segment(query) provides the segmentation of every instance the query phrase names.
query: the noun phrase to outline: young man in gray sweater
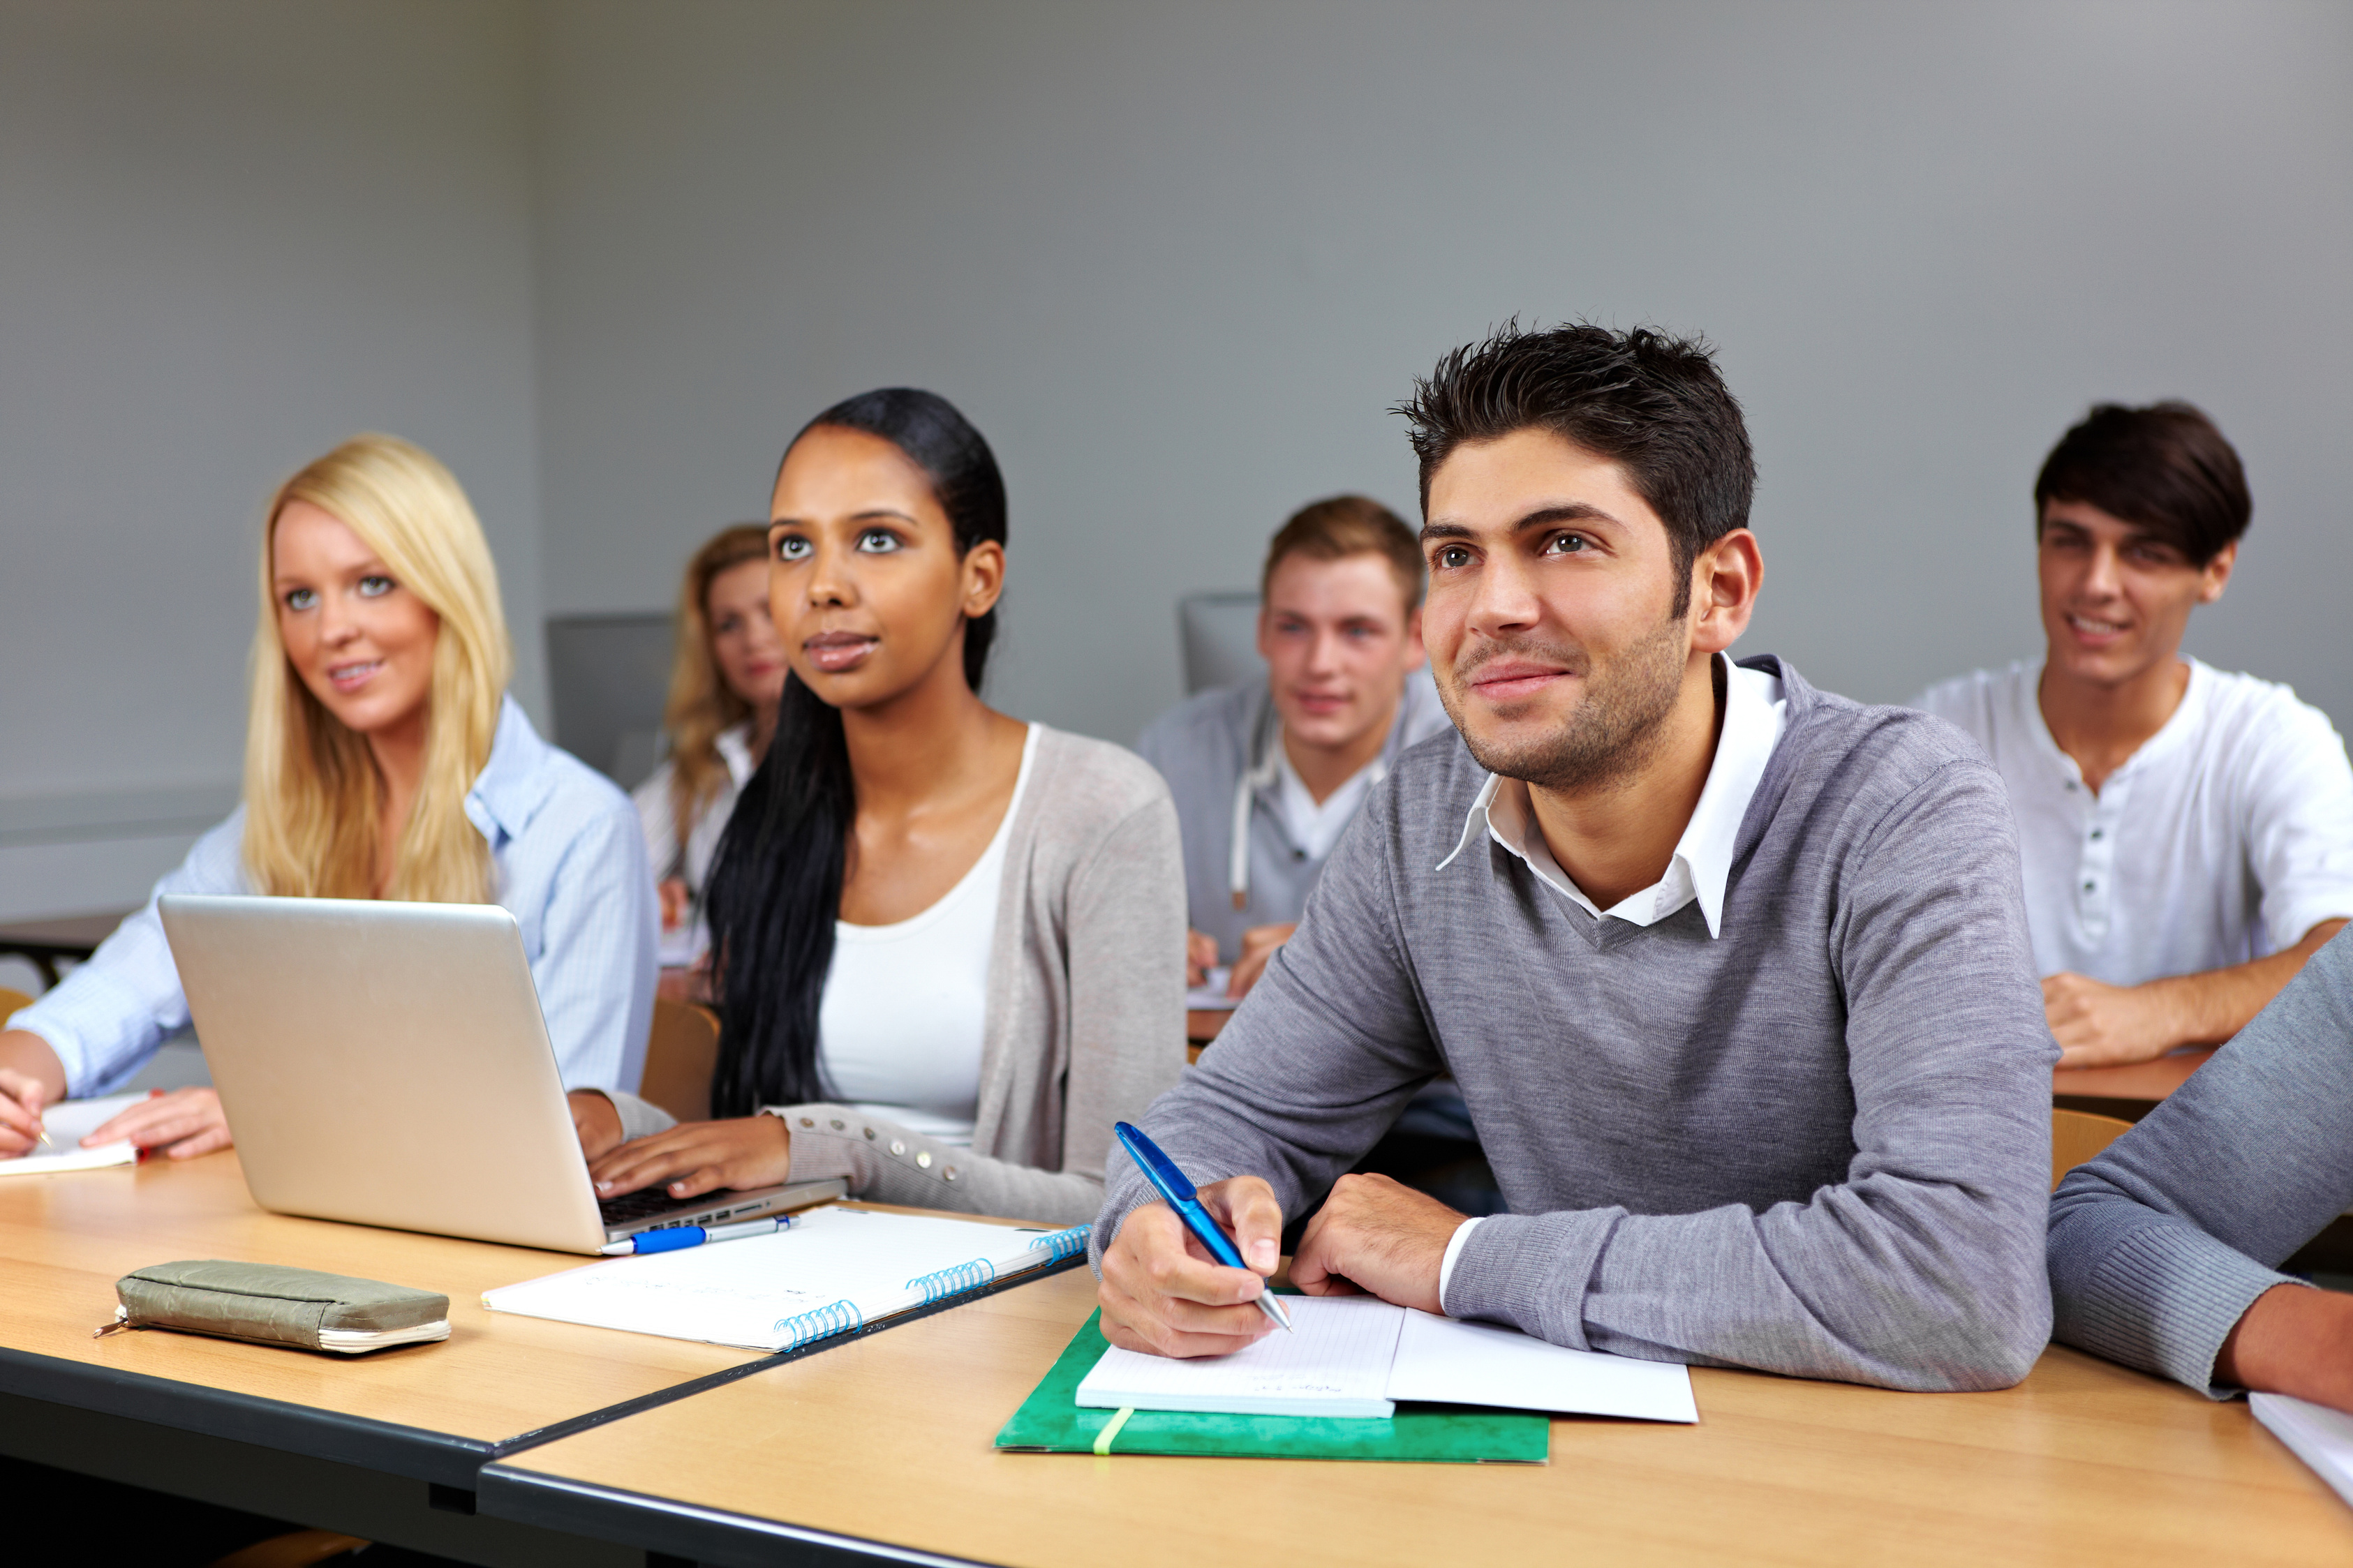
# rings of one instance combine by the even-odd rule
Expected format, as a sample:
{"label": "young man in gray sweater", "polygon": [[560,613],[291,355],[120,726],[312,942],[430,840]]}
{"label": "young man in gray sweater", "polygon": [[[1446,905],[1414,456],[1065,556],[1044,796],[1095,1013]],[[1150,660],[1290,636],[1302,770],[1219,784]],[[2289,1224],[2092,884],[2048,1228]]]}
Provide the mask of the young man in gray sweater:
{"label": "young man in gray sweater", "polygon": [[[1238,1350],[1270,1327],[1250,1303],[1275,1266],[1284,1216],[1329,1194],[1301,1239],[1291,1277],[1314,1294],[1356,1289],[1424,1310],[1507,1323],[1566,1346],[1923,1390],[2007,1386],[2031,1367],[2051,1326],[2043,1253],[2052,1058],[2022,911],[2014,835],[2000,780],[1978,749],[1940,721],[1819,693],[1779,660],[1725,657],[1752,615],[1763,567],[1746,521],[1754,468],[1739,409],[1699,342],[1576,326],[1501,334],[1448,355],[1405,408],[1420,463],[1430,587],[1423,628],[1439,689],[1464,745],[1441,736],[1406,753],[1335,849],[1298,929],[1213,1047],[1144,1123],[1234,1233],[1250,1269],[1217,1268],[1117,1151],[1095,1236],[1105,1332],[1116,1344],[1181,1356]],[[1459,1083],[1510,1212],[1473,1220],[1382,1177],[1344,1175],[1422,1083],[1445,1071]]]}

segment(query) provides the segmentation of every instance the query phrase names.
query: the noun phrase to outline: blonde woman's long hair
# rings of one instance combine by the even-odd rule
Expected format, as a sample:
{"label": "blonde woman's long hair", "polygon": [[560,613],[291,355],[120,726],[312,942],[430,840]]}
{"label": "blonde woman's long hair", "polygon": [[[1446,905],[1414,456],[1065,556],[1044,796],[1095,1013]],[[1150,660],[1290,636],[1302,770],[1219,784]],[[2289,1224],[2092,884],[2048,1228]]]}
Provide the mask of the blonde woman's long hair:
{"label": "blonde woman's long hair", "polygon": [[[754,717],[754,707],[727,686],[713,650],[708,603],[712,584],[726,570],[767,558],[768,526],[747,522],[729,526],[706,542],[691,560],[681,585],[676,617],[676,646],[664,721],[671,749],[670,805],[675,841],[682,847],[703,811],[727,780],[726,763],[715,746],[718,734]],[[657,867],[658,876],[670,868]]]}
{"label": "blonde woman's long hair", "polygon": [[487,902],[494,894],[490,845],[464,814],[465,798],[490,755],[513,660],[494,564],[477,516],[453,475],[429,453],[396,437],[369,433],[345,442],[286,480],[269,505],[259,562],[260,613],[252,655],[244,795],[243,858],[251,881],[263,893],[281,896],[367,898],[377,895],[384,785],[367,740],[331,714],[291,668],[282,637],[274,588],[273,547],[276,525],[290,502],[308,501],[343,523],[383,562],[389,574],[439,617],[433,658],[425,769],[381,896],[404,901]]}

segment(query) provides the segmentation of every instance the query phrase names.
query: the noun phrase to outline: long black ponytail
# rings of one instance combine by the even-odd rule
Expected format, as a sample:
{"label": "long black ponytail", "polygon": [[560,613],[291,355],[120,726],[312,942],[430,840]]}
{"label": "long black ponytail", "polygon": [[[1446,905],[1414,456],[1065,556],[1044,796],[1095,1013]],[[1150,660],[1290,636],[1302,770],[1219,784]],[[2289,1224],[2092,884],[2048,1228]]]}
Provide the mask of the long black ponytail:
{"label": "long black ponytail", "polygon": [[[780,702],[776,731],[761,766],[748,781],[723,833],[706,892],[714,988],[723,1022],[711,1098],[714,1116],[743,1116],[767,1105],[825,1099],[818,1061],[819,1006],[830,963],[857,796],[839,712],[788,674]],[[841,402],[815,417],[794,439],[821,426],[857,430],[885,438],[926,473],[961,552],[1006,538],[1006,500],[1001,473],[985,439],[947,400],[918,388],[882,388]],[[979,690],[997,623],[995,607],[965,624],[963,658],[967,682]]]}

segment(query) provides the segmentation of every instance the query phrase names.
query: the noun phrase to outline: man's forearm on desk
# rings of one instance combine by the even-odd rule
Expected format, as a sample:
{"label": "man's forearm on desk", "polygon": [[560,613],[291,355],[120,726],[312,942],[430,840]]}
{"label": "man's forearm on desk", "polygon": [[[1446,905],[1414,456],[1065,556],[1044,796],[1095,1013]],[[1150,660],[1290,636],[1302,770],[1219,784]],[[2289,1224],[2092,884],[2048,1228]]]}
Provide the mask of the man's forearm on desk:
{"label": "man's forearm on desk", "polygon": [[2341,919],[2317,923],[2292,948],[2244,964],[2150,983],[2150,988],[2167,994],[2179,1023],[2174,1045],[2219,1045],[2236,1036],[2285,987],[2315,952],[2346,927],[2347,921]]}

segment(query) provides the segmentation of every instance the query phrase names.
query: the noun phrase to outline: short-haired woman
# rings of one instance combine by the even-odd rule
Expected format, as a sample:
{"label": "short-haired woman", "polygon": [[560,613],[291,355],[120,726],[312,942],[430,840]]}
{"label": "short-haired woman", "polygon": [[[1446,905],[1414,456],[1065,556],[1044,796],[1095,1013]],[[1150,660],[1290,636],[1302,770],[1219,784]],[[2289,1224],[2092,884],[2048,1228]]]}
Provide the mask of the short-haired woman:
{"label": "short-haired woman", "polygon": [[712,861],[740,791],[763,759],[773,736],[786,667],[767,604],[767,525],[744,522],[722,531],[698,550],[686,570],[676,617],[676,649],[664,722],[671,751],[660,766],[632,795],[644,833],[649,864],[658,880],[664,963],[691,963],[701,958],[709,942],[701,910]]}
{"label": "short-haired woman", "polygon": [[600,1194],[610,1196],[664,1182],[674,1197],[792,1179],[841,1177],[863,1198],[1075,1224],[1098,1210],[1114,1120],[1134,1118],[1183,1070],[1184,894],[1177,821],[1166,787],[1150,766],[1121,748],[1007,718],[977,696],[1006,573],[1004,486],[986,441],[945,400],[921,391],[885,388],[834,405],[804,428],[784,456],[772,498],[770,603],[790,666],[774,743],[727,825],[709,892],[714,984],[724,1018],[712,1100],[721,1117],[624,1145],[619,1118],[579,1122]]}
{"label": "short-haired woman", "polygon": [[[201,839],[155,891],[500,903],[516,916],[565,1084],[578,1091],[633,1086],[641,1066],[654,990],[654,901],[635,815],[617,788],[539,737],[506,690],[512,659],[491,555],[473,510],[452,475],[427,451],[388,436],[364,435],[337,447],[285,482],[268,509],[259,553],[260,615],[252,660],[243,805]],[[0,1156],[23,1153],[37,1141],[40,1107],[65,1096],[102,1093],[133,1075],[166,1036],[189,1022],[187,1006],[152,896],[90,958],[0,1032]],[[95,1131],[88,1142],[128,1139],[185,1158],[228,1145],[231,1135],[214,1091],[195,1088],[140,1103]]]}

